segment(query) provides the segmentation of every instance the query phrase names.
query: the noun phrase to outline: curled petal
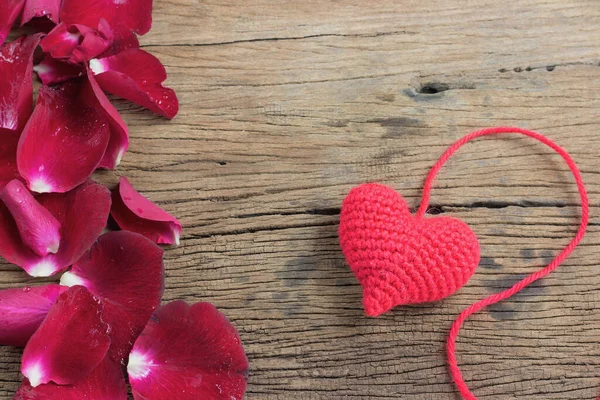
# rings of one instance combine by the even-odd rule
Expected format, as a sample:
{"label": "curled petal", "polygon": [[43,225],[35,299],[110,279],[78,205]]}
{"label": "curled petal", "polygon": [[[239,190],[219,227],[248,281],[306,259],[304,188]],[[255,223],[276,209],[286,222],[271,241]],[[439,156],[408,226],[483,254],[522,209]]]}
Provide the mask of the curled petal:
{"label": "curled petal", "polygon": [[67,286],[79,285],[84,286],[104,303],[103,319],[111,326],[112,343],[108,354],[116,361],[121,362],[126,361],[133,344],[146,325],[154,310],[159,306],[164,289],[163,250],[141,235],[125,231],[106,233],[100,237],[95,245],[75,263],[70,271],[64,273],[61,279],[61,284]]}
{"label": "curled petal", "polygon": [[169,400],[173,399],[184,400],[206,399],[241,400],[245,391],[248,372],[248,362],[237,331],[226,318],[213,305],[206,303],[198,303],[191,306],[182,301],[175,301],[159,308],[136,342],[130,355],[127,370],[135,399]]}
{"label": "curled petal", "polygon": [[51,381],[60,385],[73,385],[85,378],[104,358],[110,345],[109,325],[102,320],[103,305],[85,287],[75,286],[60,295],[49,311],[45,319],[26,345],[22,358],[21,371],[33,388]]}
{"label": "curled petal", "polygon": [[4,203],[13,217],[22,240],[25,245],[39,256],[45,256],[50,253],[54,254],[58,251],[60,243],[60,224],[56,218],[34,198],[20,180],[12,180],[0,193],[0,198]]}
{"label": "curled petal", "polygon": [[102,54],[100,58],[111,56],[132,48],[139,48],[140,46],[138,36],[132,33],[128,35],[114,40],[112,44],[109,49]]}
{"label": "curled petal", "polygon": [[43,60],[33,68],[39,77],[43,84],[48,86],[53,85],[82,76],[85,70],[83,66],[71,64],[72,63],[57,60],[47,55],[45,55]]}
{"label": "curled petal", "polygon": [[21,12],[24,6],[25,0],[3,0],[0,4],[0,45],[4,42],[17,18]]}
{"label": "curled petal", "polygon": [[110,206],[110,192],[102,185],[90,181],[65,194],[46,194],[38,196],[36,200],[54,216],[60,224],[61,243],[57,253],[42,257],[36,254],[25,245],[18,233],[16,222],[4,204],[0,204],[0,253],[8,262],[21,266],[30,276],[50,276],[65,269],[82,256],[96,240],[106,225]]}
{"label": "curled petal", "polygon": [[26,0],[23,10],[21,21],[21,26],[32,20],[34,18],[46,17],[57,25],[58,22],[61,0]]}
{"label": "curled petal", "polygon": [[67,60],[73,64],[82,63],[105,52],[110,46],[113,40],[112,32],[106,21],[101,20],[96,30],[83,25],[77,24],[69,25],[62,23],[57,26],[42,40],[40,44],[44,52],[49,53],[53,58]]}
{"label": "curled petal", "polygon": [[59,285],[50,284],[42,286],[0,290],[0,344],[23,347],[41,324],[50,309],[58,297],[61,289]]}
{"label": "curled petal", "polygon": [[166,80],[167,75],[164,67],[156,57],[140,49],[132,48],[109,57],[90,60],[90,66],[101,88],[115,95],[131,101],[167,118],[171,119],[177,114],[179,106],[177,96],[172,89],[166,88],[161,84]]}
{"label": "curled petal", "polygon": [[139,233],[145,236],[157,244],[179,244],[182,227],[181,223],[173,216],[162,209],[143,196],[135,190],[126,177],[121,177],[119,184],[112,192],[112,200],[111,215],[121,229]]}
{"label": "curled petal", "polygon": [[40,40],[40,35],[33,35],[31,36],[23,37],[13,42],[4,44],[0,49],[0,94],[0,131],[5,130],[20,132],[30,116],[33,104],[33,90],[31,77],[33,66],[33,54]]}
{"label": "curled petal", "polygon": [[56,88],[42,87],[39,92],[37,105],[20,138],[17,153],[17,163],[19,171],[32,191],[41,193],[50,192],[66,192],[86,181],[97,167],[105,153],[110,135],[109,124],[101,111],[87,104],[79,98],[79,92],[88,82],[70,82]]}
{"label": "curled petal", "polygon": [[132,31],[142,36],[150,30],[152,22],[152,0],[80,0],[64,0],[61,9],[61,21],[70,24],[81,24],[89,26],[97,26],[101,19],[106,20],[115,34],[118,38],[130,35]]}
{"label": "curled petal", "polygon": [[41,385],[34,388],[26,378],[12,400],[50,400],[48,399],[73,400],[89,399],[94,400],[127,400],[127,389],[122,370],[119,365],[112,361],[109,357],[105,357],[103,361],[85,378],[73,385],[59,385],[52,383]]}

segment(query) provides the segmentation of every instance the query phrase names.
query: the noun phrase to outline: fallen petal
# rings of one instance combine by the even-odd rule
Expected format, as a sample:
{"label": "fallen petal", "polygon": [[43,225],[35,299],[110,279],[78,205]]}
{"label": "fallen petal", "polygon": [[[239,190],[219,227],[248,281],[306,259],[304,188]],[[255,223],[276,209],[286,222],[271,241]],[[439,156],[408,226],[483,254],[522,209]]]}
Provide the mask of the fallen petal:
{"label": "fallen petal", "polygon": [[115,37],[124,37],[134,32],[142,36],[150,30],[152,22],[152,0],[69,0],[64,0],[61,9],[61,21],[70,24],[81,24],[89,26],[97,26],[101,18],[106,20],[115,34]]}
{"label": "fallen petal", "polygon": [[40,205],[20,180],[12,180],[0,193],[0,198],[4,203],[13,217],[23,243],[36,254],[43,257],[50,253],[54,254],[58,251],[60,243],[60,223],[47,209]]}
{"label": "fallen petal", "polygon": [[20,133],[31,114],[33,103],[33,89],[31,76],[33,67],[33,54],[40,40],[40,35],[33,35],[31,36],[24,36],[17,40],[10,43],[3,44],[0,48],[0,81],[0,131],[5,130],[13,131]]}
{"label": "fallen petal", "polygon": [[69,82],[53,89],[46,86],[40,88],[37,105],[20,138],[17,153],[17,163],[19,171],[32,191],[41,193],[52,192],[66,192],[85,182],[97,167],[105,153],[110,135],[109,123],[100,110],[85,103],[78,96],[83,86],[88,84],[84,82]]}
{"label": "fallen petal", "polygon": [[17,166],[16,159],[16,150],[19,139],[19,135],[14,132],[3,132],[0,128],[0,135],[2,135],[2,140],[0,140],[0,190],[9,182],[15,179],[19,179],[20,177]]}
{"label": "fallen petal", "polygon": [[97,29],[93,29],[84,25],[78,24],[69,25],[62,23],[57,26],[41,41],[40,45],[43,51],[50,54],[53,58],[67,60],[73,64],[83,63],[105,52],[110,46],[113,40],[112,32],[106,21],[101,20]]}
{"label": "fallen petal", "polygon": [[238,334],[227,318],[209,303],[198,303],[191,306],[182,301],[175,301],[159,308],[136,342],[130,355],[127,370],[135,399],[169,400],[173,399],[184,400],[209,399],[220,400],[235,400],[242,399],[245,391],[248,372],[248,362]]}
{"label": "fallen petal", "polygon": [[18,232],[16,222],[4,204],[0,203],[0,255],[8,261],[21,267],[31,276],[40,277],[50,276],[65,269],[82,256],[94,243],[106,225],[111,202],[110,193],[105,187],[94,182],[90,181],[67,193],[61,194],[46,194],[37,196],[36,200],[54,216],[60,224],[61,243],[57,253],[41,257],[30,250],[23,242]]}
{"label": "fallen petal", "polygon": [[111,215],[121,229],[139,233],[158,244],[179,244],[182,227],[181,223],[173,216],[162,209],[143,196],[135,190],[126,177],[121,177],[118,186],[112,191],[112,200]]}
{"label": "fallen petal", "polygon": [[0,4],[0,45],[4,42],[17,18],[22,11],[25,0],[3,0]]}
{"label": "fallen petal", "polygon": [[61,289],[59,285],[50,284],[42,286],[0,290],[0,345],[6,345],[24,347],[27,343],[29,339],[38,328],[46,316],[48,312],[58,297]]}
{"label": "fallen petal", "polygon": [[134,342],[143,330],[153,312],[160,304],[164,288],[163,250],[141,235],[125,231],[106,233],[99,238],[96,244],[73,265],[71,270],[64,273],[61,279],[61,285],[69,286],[78,285],[84,286],[104,303],[103,319],[112,327],[111,334],[112,343],[108,354],[117,362],[126,361]]}
{"label": "fallen petal", "polygon": [[21,21],[21,26],[22,26],[30,21],[34,18],[46,17],[57,25],[58,22],[61,0],[26,0],[23,10]]}
{"label": "fallen petal", "polygon": [[82,76],[86,69],[80,65],[75,65],[70,63],[57,60],[47,55],[45,55],[43,60],[33,68],[39,77],[43,84],[48,86],[57,84]]}
{"label": "fallen petal", "polygon": [[75,384],[89,375],[92,371],[104,358],[110,345],[109,325],[102,320],[102,303],[91,294],[85,287],[75,286],[60,295],[40,326],[30,339],[25,348],[22,358],[21,372],[29,381],[33,388],[51,381],[60,385],[70,385]]}
{"label": "fallen petal", "polygon": [[167,75],[164,67],[156,57],[140,49],[132,48],[109,57],[90,60],[90,66],[101,88],[110,93],[131,101],[167,118],[171,119],[178,113],[179,103],[175,93],[172,89],[166,88],[161,84],[166,80]]}
{"label": "fallen petal", "polygon": [[89,375],[80,381],[73,385],[59,385],[52,383],[41,385],[34,388],[26,378],[14,396],[13,400],[47,400],[51,399],[62,400],[80,400],[84,399],[97,400],[127,400],[127,388],[121,367],[107,356],[103,360]]}

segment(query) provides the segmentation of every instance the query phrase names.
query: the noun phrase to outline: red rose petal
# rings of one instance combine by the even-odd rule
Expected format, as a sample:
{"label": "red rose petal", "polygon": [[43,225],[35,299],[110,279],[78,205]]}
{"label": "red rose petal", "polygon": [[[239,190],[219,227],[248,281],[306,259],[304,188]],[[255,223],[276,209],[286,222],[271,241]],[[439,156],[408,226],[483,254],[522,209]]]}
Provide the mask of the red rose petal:
{"label": "red rose petal", "polygon": [[25,0],[3,0],[0,4],[0,45],[4,42],[17,18],[22,11]]}
{"label": "red rose petal", "polygon": [[245,391],[248,369],[248,362],[237,331],[226,318],[213,305],[206,303],[198,303],[191,306],[182,301],[175,301],[159,308],[135,344],[129,358],[128,369],[129,378],[135,399],[170,400],[222,399],[233,400],[242,399]]}
{"label": "red rose petal", "polygon": [[132,48],[109,57],[90,60],[90,66],[101,88],[115,95],[131,101],[167,118],[171,119],[177,114],[179,106],[177,96],[173,90],[163,87],[162,83],[166,80],[167,75],[164,67],[156,57],[140,49]]}
{"label": "red rose petal", "polygon": [[109,355],[119,362],[126,360],[136,339],[143,330],[153,312],[160,304],[164,288],[163,250],[141,235],[125,231],[107,233],[101,236],[98,241],[80,260],[75,263],[70,271],[63,274],[61,284],[67,286],[79,285],[84,286],[105,304],[103,318],[112,328],[111,334],[112,342]]}
{"label": "red rose petal", "polygon": [[103,361],[86,377],[74,385],[58,385],[51,383],[40,385],[34,388],[26,378],[12,400],[47,400],[51,399],[62,400],[80,400],[84,399],[97,400],[127,400],[127,388],[121,367],[108,357],[105,357]]}
{"label": "red rose petal", "polygon": [[105,187],[94,182],[90,181],[65,194],[46,194],[38,196],[36,200],[52,214],[60,223],[61,244],[57,253],[41,257],[34,253],[23,243],[17,229],[16,223],[6,207],[0,203],[0,253],[8,262],[21,266],[30,276],[49,276],[65,269],[82,256],[96,240],[106,225],[110,206],[110,193]]}
{"label": "red rose petal", "polygon": [[116,37],[124,37],[134,32],[140,35],[147,33],[150,30],[152,22],[152,0],[69,0],[64,0],[61,9],[61,21],[70,24],[81,24],[89,26],[97,26],[100,19],[106,20],[114,32]]}
{"label": "red rose petal", "polygon": [[122,52],[131,48],[139,48],[140,46],[138,37],[134,34],[130,34],[128,35],[114,40],[111,46],[107,51],[102,54],[100,58],[111,56]]}
{"label": "red rose petal", "polygon": [[58,251],[60,243],[60,224],[56,218],[45,208],[39,204],[20,180],[12,180],[0,193],[0,198],[4,203],[10,212],[14,219],[21,238],[24,244],[28,246],[33,252],[42,257],[50,253],[54,254]]}
{"label": "red rose petal", "polygon": [[33,35],[31,36],[23,37],[13,42],[4,44],[0,49],[0,92],[0,134],[3,129],[12,131],[21,132],[31,113],[33,104],[33,89],[31,76],[33,67],[33,54],[40,40],[40,35]]}
{"label": "red rose petal", "polygon": [[33,18],[46,17],[57,25],[58,22],[61,0],[26,0],[21,19],[21,26],[32,20]]}
{"label": "red rose petal", "polygon": [[111,215],[121,229],[139,233],[145,236],[157,244],[179,244],[182,226],[176,218],[159,207],[143,196],[135,190],[126,177],[121,177],[119,184],[112,192],[112,200]]}
{"label": "red rose petal", "polygon": [[[102,90],[98,85],[92,72],[88,69],[87,75],[91,94],[88,90],[88,97],[95,100],[110,124],[110,136],[106,151],[98,167],[112,170],[118,166],[122,157],[128,149],[129,143],[128,128],[118,112],[111,103]],[[94,100],[88,100],[91,102]]]}
{"label": "red rose petal", "polygon": [[103,53],[109,48],[113,40],[112,32],[106,21],[101,20],[97,29],[93,29],[86,26],[78,24],[69,25],[62,23],[57,26],[41,41],[40,45],[43,51],[50,54],[54,59],[64,59],[73,64],[83,63]]}
{"label": "red rose petal", "polygon": [[17,166],[16,159],[16,151],[19,138],[18,134],[11,132],[4,132],[0,128],[0,135],[2,135],[2,140],[0,140],[0,190],[9,182],[20,177]]}
{"label": "red rose petal", "polygon": [[83,84],[76,82],[70,82],[56,88],[42,87],[39,92],[37,105],[20,138],[17,153],[17,163],[19,171],[32,191],[43,193],[48,192],[66,192],[86,181],[97,167],[105,153],[110,135],[110,130],[108,122],[100,110],[87,104],[77,97]]}
{"label": "red rose petal", "polygon": [[57,60],[47,55],[45,55],[43,60],[33,68],[44,85],[54,85],[82,76],[86,69],[80,65],[75,65],[70,63]]}
{"label": "red rose petal", "polygon": [[104,359],[110,345],[109,325],[102,320],[102,303],[91,294],[85,287],[75,286],[60,295],[40,326],[30,339],[25,348],[22,359],[21,371],[33,387],[50,382],[65,385],[74,384],[83,379]]}
{"label": "red rose petal", "polygon": [[26,345],[29,339],[38,328],[46,316],[48,312],[58,297],[61,289],[59,285],[51,284],[45,286],[0,290],[0,345],[18,346],[22,347]]}

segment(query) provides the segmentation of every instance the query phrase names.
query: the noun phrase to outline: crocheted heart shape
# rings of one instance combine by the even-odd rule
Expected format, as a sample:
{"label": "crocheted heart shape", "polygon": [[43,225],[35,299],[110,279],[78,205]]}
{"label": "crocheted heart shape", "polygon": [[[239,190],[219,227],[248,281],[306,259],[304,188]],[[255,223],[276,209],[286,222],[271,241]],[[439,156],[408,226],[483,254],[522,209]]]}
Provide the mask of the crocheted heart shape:
{"label": "crocheted heart shape", "polygon": [[340,220],[339,234],[341,247],[348,263],[363,288],[363,302],[366,315],[377,316],[399,305],[437,301],[451,295],[464,285],[474,273],[479,263],[480,255],[479,243],[475,234],[463,221],[451,217],[441,216],[424,218],[411,214],[405,201],[400,194],[391,188],[378,184],[364,184],[352,189],[343,202]]}

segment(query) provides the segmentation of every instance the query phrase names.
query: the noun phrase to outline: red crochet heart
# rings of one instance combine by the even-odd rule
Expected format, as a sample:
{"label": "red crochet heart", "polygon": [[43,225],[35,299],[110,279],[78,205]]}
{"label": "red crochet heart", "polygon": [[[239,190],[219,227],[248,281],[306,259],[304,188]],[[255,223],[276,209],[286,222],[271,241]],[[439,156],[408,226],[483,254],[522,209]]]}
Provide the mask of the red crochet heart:
{"label": "red crochet heart", "polygon": [[443,216],[439,217],[422,218],[411,214],[405,201],[394,189],[378,184],[364,184],[351,190],[342,205],[339,233],[342,250],[350,267],[363,287],[363,304],[367,315],[377,316],[398,305],[436,301],[451,295],[466,283],[476,270],[480,256],[479,243],[473,231],[463,222],[455,218]]}

